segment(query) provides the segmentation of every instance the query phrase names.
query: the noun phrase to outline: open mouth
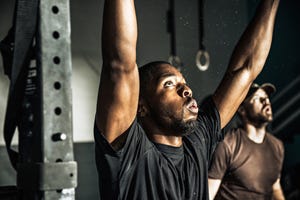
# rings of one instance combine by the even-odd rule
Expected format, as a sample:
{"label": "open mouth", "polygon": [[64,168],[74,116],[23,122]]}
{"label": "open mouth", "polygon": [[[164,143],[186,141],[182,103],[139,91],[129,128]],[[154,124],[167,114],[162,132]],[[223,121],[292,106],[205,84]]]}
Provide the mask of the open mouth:
{"label": "open mouth", "polygon": [[197,102],[193,99],[187,104],[186,108],[187,106],[187,108],[191,113],[198,114],[198,109]]}

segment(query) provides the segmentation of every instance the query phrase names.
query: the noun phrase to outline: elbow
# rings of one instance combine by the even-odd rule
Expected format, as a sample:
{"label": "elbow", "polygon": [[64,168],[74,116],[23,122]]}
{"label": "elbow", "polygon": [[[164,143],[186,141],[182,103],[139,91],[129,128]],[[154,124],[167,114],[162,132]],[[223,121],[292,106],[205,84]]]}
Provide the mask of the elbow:
{"label": "elbow", "polygon": [[265,64],[266,60],[266,59],[257,58],[254,63],[253,61],[252,63],[253,64],[249,66],[249,67],[250,78],[253,82],[261,72]]}
{"label": "elbow", "polygon": [[246,67],[250,72],[251,76],[253,80],[257,77],[262,70],[266,62],[268,56],[269,50],[269,48],[265,47],[263,50],[257,51],[252,52],[247,58],[244,63],[244,64]]}
{"label": "elbow", "polygon": [[103,56],[102,54],[103,62],[103,70],[116,74],[114,73],[129,73],[133,72],[136,68],[136,55],[132,48],[128,47],[123,47],[123,51],[113,50],[109,50],[103,51]]}
{"label": "elbow", "polygon": [[116,59],[117,60],[111,60],[111,61],[107,63],[110,73],[115,74],[129,74],[136,70],[136,63],[134,62],[124,61]]}
{"label": "elbow", "polygon": [[258,57],[253,56],[249,56],[245,61],[243,64],[242,70],[244,75],[244,78],[250,80],[248,81],[253,82],[255,80],[262,70],[266,60]]}
{"label": "elbow", "polygon": [[137,67],[135,57],[126,55],[116,54],[112,54],[108,55],[103,55],[103,67],[102,71],[112,75],[115,74],[129,74],[135,71]]}

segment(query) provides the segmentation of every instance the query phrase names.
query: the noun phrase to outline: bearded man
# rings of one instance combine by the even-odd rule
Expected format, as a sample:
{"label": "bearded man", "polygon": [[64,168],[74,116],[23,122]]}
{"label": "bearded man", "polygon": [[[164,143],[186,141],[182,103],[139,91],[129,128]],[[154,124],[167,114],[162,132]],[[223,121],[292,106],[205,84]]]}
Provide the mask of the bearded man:
{"label": "bearded man", "polygon": [[276,138],[267,131],[267,125],[273,120],[271,104],[268,97],[275,91],[275,87],[269,83],[265,83],[261,85],[255,84],[252,85],[245,99],[239,108],[238,113],[242,120],[242,127],[229,130],[224,139],[218,146],[214,154],[209,172],[209,189],[210,199],[220,199],[224,200],[247,199],[267,200],[274,199],[278,200],[284,198],[280,183],[280,178],[284,155],[284,148],[282,142]]}

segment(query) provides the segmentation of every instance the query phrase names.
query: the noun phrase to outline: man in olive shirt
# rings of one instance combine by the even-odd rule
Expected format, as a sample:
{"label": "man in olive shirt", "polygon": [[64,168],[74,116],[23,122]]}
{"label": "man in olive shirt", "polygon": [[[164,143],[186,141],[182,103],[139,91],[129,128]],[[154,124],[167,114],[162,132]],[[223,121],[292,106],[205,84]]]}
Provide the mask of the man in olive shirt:
{"label": "man in olive shirt", "polygon": [[271,83],[266,83],[261,85],[253,84],[248,93],[248,94],[238,110],[238,113],[243,122],[242,128],[236,128],[229,130],[224,139],[218,146],[214,154],[209,172],[209,187],[210,199],[222,199],[226,200],[243,199],[254,199],[258,200],[277,199],[284,199],[280,184],[280,178],[284,154],[284,148],[282,142],[267,132],[266,126],[273,120],[271,105],[269,97],[276,89]]}

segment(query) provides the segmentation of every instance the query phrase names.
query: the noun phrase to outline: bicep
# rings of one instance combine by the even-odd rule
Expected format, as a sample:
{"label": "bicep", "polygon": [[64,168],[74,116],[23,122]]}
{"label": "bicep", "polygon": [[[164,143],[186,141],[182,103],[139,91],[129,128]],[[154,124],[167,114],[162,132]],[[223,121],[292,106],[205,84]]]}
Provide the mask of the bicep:
{"label": "bicep", "polygon": [[105,70],[102,71],[98,95],[96,117],[96,123],[99,130],[105,137],[111,143],[129,128],[135,117],[138,103],[139,89],[139,82],[138,71],[137,67],[134,67],[133,70],[125,72],[119,71],[113,71],[113,69]]}
{"label": "bicep", "polygon": [[213,179],[209,178],[208,180],[209,192],[209,199],[212,200],[214,199],[215,195],[216,195],[221,183],[221,180],[219,179]]}

